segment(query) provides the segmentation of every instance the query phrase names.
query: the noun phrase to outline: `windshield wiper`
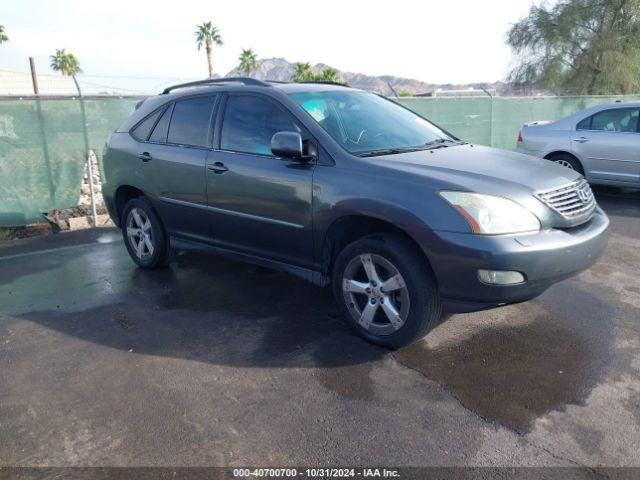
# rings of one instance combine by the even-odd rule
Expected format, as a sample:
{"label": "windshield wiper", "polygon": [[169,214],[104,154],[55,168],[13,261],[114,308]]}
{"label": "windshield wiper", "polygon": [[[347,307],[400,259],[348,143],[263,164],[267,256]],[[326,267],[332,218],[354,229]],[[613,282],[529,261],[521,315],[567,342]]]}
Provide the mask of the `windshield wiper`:
{"label": "windshield wiper", "polygon": [[393,148],[377,150],[369,151],[365,152],[357,153],[357,156],[362,157],[368,157],[388,155],[398,154],[403,153],[417,151],[424,149],[421,145],[420,147],[411,147]]}
{"label": "windshield wiper", "polygon": [[437,138],[437,139],[427,142],[420,146],[402,147],[383,149],[357,153],[357,156],[362,157],[368,157],[390,155],[417,151],[434,149],[444,147],[449,147],[445,143],[449,142],[455,145],[461,145],[467,143],[465,142],[443,138]]}
{"label": "windshield wiper", "polygon": [[444,138],[438,138],[423,144],[423,148],[431,149],[445,147],[449,147],[445,143],[449,142],[457,145],[461,145],[465,143],[460,141]]}

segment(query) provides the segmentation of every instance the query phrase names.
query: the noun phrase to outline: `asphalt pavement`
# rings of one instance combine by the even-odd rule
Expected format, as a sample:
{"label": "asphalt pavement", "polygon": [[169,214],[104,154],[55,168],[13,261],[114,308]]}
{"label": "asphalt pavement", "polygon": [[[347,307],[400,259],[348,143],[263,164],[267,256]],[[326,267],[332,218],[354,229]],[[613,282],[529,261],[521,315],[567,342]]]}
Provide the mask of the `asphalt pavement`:
{"label": "asphalt pavement", "polygon": [[362,341],[339,319],[328,288],[321,289],[289,275],[202,254],[180,253],[166,270],[142,271],[129,260],[117,229],[86,230],[0,244],[0,465],[96,466],[171,465],[191,466],[378,465],[532,465],[640,466],[640,192],[597,189],[598,201],[612,219],[612,234],[604,257],[592,268],[553,287],[533,301],[484,312],[451,316],[419,343],[394,353]]}

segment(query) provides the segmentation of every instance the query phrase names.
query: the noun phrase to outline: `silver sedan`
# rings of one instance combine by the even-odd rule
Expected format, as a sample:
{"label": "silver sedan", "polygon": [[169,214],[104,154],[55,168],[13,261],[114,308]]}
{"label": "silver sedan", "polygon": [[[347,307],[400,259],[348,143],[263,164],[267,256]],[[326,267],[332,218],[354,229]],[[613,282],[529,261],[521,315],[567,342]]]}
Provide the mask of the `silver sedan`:
{"label": "silver sedan", "polygon": [[590,183],[607,185],[640,187],[640,124],[639,119],[640,103],[614,103],[595,106],[553,122],[535,122],[524,125],[518,137],[517,146],[518,152],[544,158],[578,171],[584,175]]}

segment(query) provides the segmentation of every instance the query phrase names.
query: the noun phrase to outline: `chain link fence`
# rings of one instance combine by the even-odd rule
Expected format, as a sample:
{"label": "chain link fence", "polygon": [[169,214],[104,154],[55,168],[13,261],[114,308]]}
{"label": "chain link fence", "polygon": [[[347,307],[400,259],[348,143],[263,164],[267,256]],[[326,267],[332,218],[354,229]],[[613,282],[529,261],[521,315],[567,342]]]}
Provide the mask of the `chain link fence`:
{"label": "chain link fence", "polygon": [[[0,97],[0,226],[18,226],[41,220],[44,212],[75,207],[78,203],[83,175],[89,149],[95,152],[100,163],[106,140],[115,129],[134,109],[139,97],[96,96],[92,97],[8,97]],[[401,98],[399,102],[436,123],[466,141],[508,149],[514,149],[518,132],[523,123],[538,120],[554,120],[597,103],[611,103],[617,100],[638,100],[640,97],[578,97],[468,98],[437,97],[433,98]]]}
{"label": "chain link fence", "polygon": [[74,207],[78,204],[81,184],[89,150],[94,150],[99,157],[103,151],[105,142],[110,133],[133,111],[137,98],[32,98],[0,98],[0,226],[16,226],[42,220],[44,212]]}

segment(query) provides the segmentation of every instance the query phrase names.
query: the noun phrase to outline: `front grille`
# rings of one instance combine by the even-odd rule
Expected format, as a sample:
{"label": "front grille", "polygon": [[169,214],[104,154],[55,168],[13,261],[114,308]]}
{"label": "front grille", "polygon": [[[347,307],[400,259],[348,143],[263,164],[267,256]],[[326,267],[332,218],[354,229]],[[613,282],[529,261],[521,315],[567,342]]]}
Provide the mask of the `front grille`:
{"label": "front grille", "polygon": [[569,219],[573,219],[589,215],[592,213],[596,206],[595,198],[587,181],[583,179],[576,182],[554,189],[543,191],[537,193],[538,197],[546,204],[565,218]]}

